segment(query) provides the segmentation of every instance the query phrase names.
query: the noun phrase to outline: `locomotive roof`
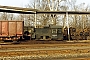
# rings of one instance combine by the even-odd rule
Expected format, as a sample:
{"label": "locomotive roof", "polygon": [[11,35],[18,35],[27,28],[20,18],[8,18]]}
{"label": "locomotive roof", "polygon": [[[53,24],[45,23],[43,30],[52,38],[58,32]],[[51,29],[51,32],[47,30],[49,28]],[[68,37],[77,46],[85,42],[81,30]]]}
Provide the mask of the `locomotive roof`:
{"label": "locomotive roof", "polygon": [[63,28],[63,26],[56,25],[52,25],[52,26],[49,27],[51,28]]}

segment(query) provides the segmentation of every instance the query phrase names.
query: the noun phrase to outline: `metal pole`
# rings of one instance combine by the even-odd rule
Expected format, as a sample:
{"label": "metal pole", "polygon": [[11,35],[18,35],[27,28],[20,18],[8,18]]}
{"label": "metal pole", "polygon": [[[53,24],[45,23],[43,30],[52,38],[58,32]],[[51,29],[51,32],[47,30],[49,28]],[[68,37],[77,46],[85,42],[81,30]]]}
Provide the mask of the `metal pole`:
{"label": "metal pole", "polygon": [[36,16],[37,16],[35,12],[35,29],[37,27],[37,23]]}
{"label": "metal pole", "polygon": [[84,29],[84,17],[85,19],[84,15],[82,15],[83,17],[82,16],[83,20],[82,18],[83,22],[83,31]]}
{"label": "metal pole", "polygon": [[70,38],[69,29],[69,23],[68,16],[68,12],[66,12],[66,16],[67,22],[68,34],[68,39],[70,42]]}
{"label": "metal pole", "polygon": [[[36,15],[37,17],[36,12],[34,16],[36,17],[34,17],[35,19],[35,29],[37,25]],[[36,10],[36,5],[35,0],[34,1],[34,7]]]}

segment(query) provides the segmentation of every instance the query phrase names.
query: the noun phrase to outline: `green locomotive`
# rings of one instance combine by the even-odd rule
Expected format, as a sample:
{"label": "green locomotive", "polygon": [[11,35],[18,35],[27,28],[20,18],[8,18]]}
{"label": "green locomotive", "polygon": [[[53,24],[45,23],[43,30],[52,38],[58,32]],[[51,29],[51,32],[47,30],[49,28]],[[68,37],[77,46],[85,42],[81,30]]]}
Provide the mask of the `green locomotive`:
{"label": "green locomotive", "polygon": [[[62,31],[63,27],[62,26],[52,25],[48,25],[50,26],[45,26],[42,28],[36,28],[28,26],[25,26],[24,28],[24,32],[28,32],[30,35],[31,33],[31,40],[34,40],[32,39],[37,40],[63,40],[63,29]],[[27,34],[28,33],[26,33],[26,34]]]}

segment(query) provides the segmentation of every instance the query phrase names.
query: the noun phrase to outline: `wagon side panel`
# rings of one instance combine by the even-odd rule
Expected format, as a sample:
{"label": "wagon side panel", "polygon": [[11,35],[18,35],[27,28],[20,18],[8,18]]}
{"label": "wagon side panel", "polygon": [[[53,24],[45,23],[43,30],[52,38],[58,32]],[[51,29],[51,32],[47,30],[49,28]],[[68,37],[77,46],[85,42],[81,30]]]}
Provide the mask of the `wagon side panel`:
{"label": "wagon side panel", "polygon": [[16,21],[10,21],[9,24],[9,36],[16,36]]}
{"label": "wagon side panel", "polygon": [[0,37],[2,34],[2,22],[0,22]]}
{"label": "wagon side panel", "polygon": [[8,29],[9,25],[8,27],[8,21],[3,21],[1,25],[2,25],[2,29],[1,27],[2,31],[2,36],[8,36],[8,31],[9,33]]}
{"label": "wagon side panel", "polygon": [[22,35],[23,33],[23,28],[24,24],[23,26],[23,21],[19,21],[21,22],[17,21],[17,35]]}

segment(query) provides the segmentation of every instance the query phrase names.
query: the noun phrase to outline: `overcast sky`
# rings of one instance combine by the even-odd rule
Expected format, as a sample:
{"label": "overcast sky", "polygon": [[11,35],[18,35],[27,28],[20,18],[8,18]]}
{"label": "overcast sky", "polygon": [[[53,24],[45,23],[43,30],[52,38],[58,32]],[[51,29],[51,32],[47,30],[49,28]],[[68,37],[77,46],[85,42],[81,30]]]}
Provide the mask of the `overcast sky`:
{"label": "overcast sky", "polygon": [[[11,6],[21,7],[25,7],[25,5],[29,4],[27,3],[34,1],[32,0],[0,0],[0,5]],[[77,4],[84,3],[87,5],[89,4],[90,6],[90,0],[77,0]]]}
{"label": "overcast sky", "polygon": [[25,7],[25,5],[26,5],[32,0],[0,0],[0,5],[11,6],[21,7]]}
{"label": "overcast sky", "polygon": [[77,1],[78,4],[83,3],[87,4],[85,5],[90,5],[90,0],[77,0]]}

